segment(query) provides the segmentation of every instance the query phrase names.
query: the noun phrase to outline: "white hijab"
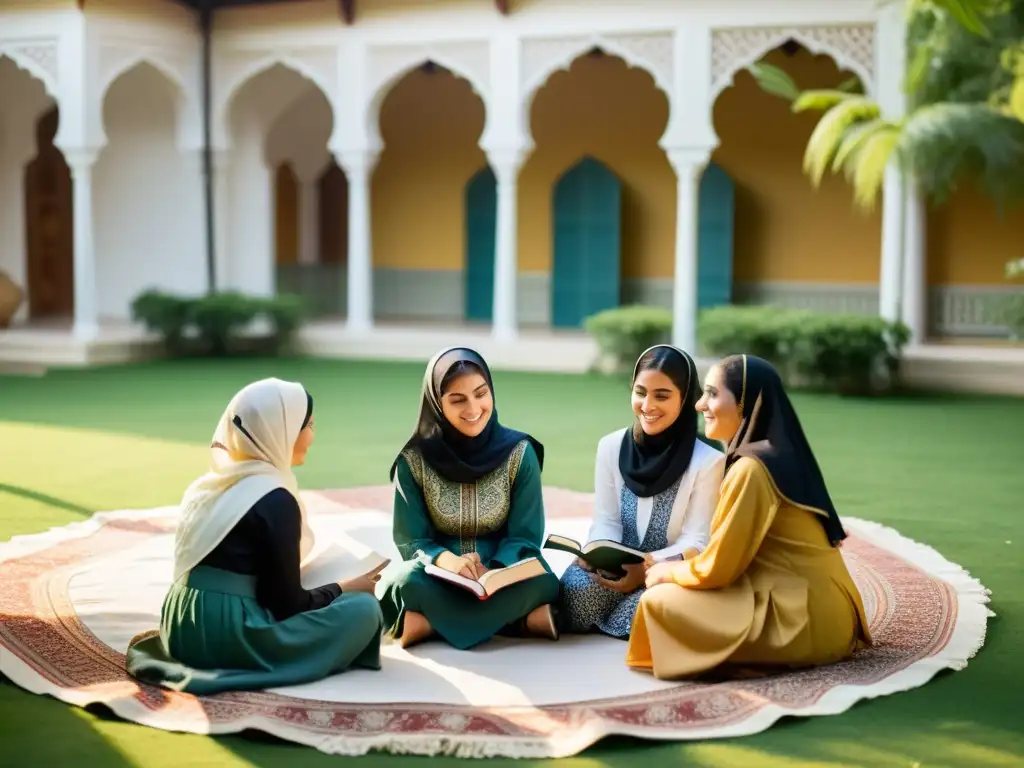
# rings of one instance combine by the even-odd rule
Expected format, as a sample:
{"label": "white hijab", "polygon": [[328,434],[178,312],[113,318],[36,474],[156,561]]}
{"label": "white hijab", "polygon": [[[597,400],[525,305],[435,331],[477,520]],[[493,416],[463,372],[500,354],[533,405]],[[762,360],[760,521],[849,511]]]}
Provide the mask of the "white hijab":
{"label": "white hijab", "polygon": [[302,533],[300,543],[300,559],[304,559],[313,548],[313,535],[306,518],[306,512],[291,465],[293,449],[306,417],[309,397],[301,384],[269,378],[249,384],[235,395],[224,412],[214,434],[210,470],[188,486],[180,505],[181,515],[175,538],[174,580],[176,581],[195,567],[220,543],[259,499],[276,488],[285,488],[295,496],[302,514]]}

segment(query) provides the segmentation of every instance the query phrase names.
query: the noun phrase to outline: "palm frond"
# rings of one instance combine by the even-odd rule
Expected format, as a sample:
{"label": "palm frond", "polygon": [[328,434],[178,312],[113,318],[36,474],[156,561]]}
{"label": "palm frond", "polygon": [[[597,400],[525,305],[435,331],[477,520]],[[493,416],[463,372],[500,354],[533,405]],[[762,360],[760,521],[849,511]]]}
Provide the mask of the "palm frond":
{"label": "palm frond", "polygon": [[924,106],[908,115],[899,143],[899,154],[905,168],[921,179],[923,185],[940,197],[953,187],[958,176],[966,172],[977,177],[993,198],[1005,200],[1024,195],[1024,123],[984,104],[941,103]]}
{"label": "palm frond", "polygon": [[911,0],[910,5],[911,12],[917,11],[926,6],[936,7],[946,12],[964,28],[973,33],[983,37],[989,35],[989,30],[983,18],[992,10],[993,4],[988,0]]}
{"label": "palm frond", "polygon": [[852,179],[852,169],[855,163],[850,161],[855,159],[857,153],[867,138],[879,130],[893,124],[881,117],[856,124],[846,131],[833,159],[831,170],[835,173],[845,169],[847,173],[847,177]]}
{"label": "palm frond", "polygon": [[852,127],[858,123],[877,119],[880,115],[880,109],[876,103],[864,97],[843,94],[844,99],[826,112],[819,121],[808,142],[805,152],[803,167],[815,186],[819,185],[826,170],[839,150],[843,138]]}
{"label": "palm frond", "polygon": [[760,88],[765,92],[791,102],[800,95],[800,90],[791,76],[779,67],[760,62],[750,65],[747,69],[754,77]]}
{"label": "palm frond", "polygon": [[865,138],[852,158],[853,170],[851,179],[854,189],[855,204],[865,209],[873,208],[879,192],[882,188],[886,169],[896,150],[901,134],[900,126],[888,123],[872,132]]}
{"label": "palm frond", "polygon": [[863,95],[838,89],[812,89],[801,92],[793,102],[792,111],[798,113],[809,111],[824,111],[829,110],[844,102],[863,99]]}

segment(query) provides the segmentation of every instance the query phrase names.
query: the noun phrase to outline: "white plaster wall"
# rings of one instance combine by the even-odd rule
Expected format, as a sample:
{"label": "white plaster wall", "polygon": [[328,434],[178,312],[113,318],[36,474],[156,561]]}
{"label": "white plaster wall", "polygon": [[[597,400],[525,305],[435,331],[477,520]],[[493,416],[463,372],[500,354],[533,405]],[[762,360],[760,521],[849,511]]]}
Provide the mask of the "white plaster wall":
{"label": "white plaster wall", "polygon": [[25,166],[36,156],[35,133],[37,120],[54,104],[53,99],[46,94],[43,84],[21,69],[9,58],[0,55],[0,268],[26,291],[26,300],[15,319],[20,320],[27,316],[27,247],[25,213]]}
{"label": "white plaster wall", "polygon": [[174,293],[197,294],[204,291],[206,285],[204,195],[199,154],[179,152],[176,141],[177,88],[162,74],[148,64],[140,64],[117,79],[108,92],[102,109],[108,144],[102,151],[94,169],[94,226],[99,312],[102,317],[129,318],[131,300],[141,291],[154,286]]}
{"label": "white plaster wall", "polygon": [[311,82],[292,70],[280,65],[273,65],[251,78],[240,88],[229,106],[231,137],[231,159],[229,169],[229,202],[227,272],[221,284],[254,295],[272,295],[276,288],[274,249],[274,164],[292,143],[286,130],[276,144],[278,157],[273,157],[269,139],[274,125],[280,121],[293,122],[294,139],[321,137],[321,146],[325,146],[330,127],[331,112],[326,98]]}

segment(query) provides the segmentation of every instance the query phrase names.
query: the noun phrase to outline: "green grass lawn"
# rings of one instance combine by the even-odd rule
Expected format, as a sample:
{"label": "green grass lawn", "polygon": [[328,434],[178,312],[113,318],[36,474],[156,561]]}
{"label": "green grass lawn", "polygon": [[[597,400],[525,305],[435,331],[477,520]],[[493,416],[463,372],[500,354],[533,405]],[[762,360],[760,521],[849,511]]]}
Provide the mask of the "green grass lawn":
{"label": "green grass lawn", "polygon": [[[560,764],[566,768],[655,765],[816,766],[979,766],[1019,764],[1024,758],[1024,637],[1024,399],[928,397],[873,401],[802,395],[795,402],[841,514],[885,522],[964,566],[994,592],[987,644],[964,672],[942,674],[924,688],[859,704],[843,716],[784,721],[761,735],[727,741],[657,744],[615,738]],[[222,362],[184,361],[81,371],[55,371],[42,378],[0,377],[0,540],[79,520],[97,510],[175,504],[186,484],[204,469],[210,435],[229,397],[248,380],[270,375],[302,381],[315,396],[318,440],[299,476],[305,489],[387,483],[388,467],[415,422],[422,368],[415,365],[330,361],[248,359]],[[0,764],[15,766],[287,766],[291,768],[336,765],[339,758],[265,738],[207,738],[158,732],[31,695],[0,681]],[[545,483],[590,491],[597,438],[630,419],[626,381],[593,376],[515,374],[497,373],[496,396],[503,422],[534,433],[546,446]],[[374,755],[360,759],[363,766],[425,764],[425,759]],[[432,765],[466,762],[433,758]]]}

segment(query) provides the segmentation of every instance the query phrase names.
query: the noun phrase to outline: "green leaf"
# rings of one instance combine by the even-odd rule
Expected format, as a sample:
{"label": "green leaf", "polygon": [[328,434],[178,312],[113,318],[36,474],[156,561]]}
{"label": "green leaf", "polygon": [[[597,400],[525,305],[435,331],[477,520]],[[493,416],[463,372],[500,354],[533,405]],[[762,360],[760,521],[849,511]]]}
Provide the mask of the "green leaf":
{"label": "green leaf", "polygon": [[882,118],[878,118],[855,125],[846,132],[832,162],[832,172],[838,172],[845,169],[847,173],[847,177],[852,179],[852,171],[856,161],[856,154],[867,139],[875,132],[892,124]]}
{"label": "green leaf", "polygon": [[855,76],[852,76],[837,87],[837,90],[848,93],[860,94],[864,93],[863,85],[859,77]]}
{"label": "green leaf", "polygon": [[751,72],[760,88],[767,93],[777,96],[788,101],[794,101],[800,94],[800,90],[791,76],[780,68],[764,63],[757,63],[746,68]]}
{"label": "green leaf", "polygon": [[836,89],[812,89],[800,93],[793,103],[792,111],[798,113],[809,111],[826,111],[844,102],[863,98],[862,94],[854,94]]}
{"label": "green leaf", "polygon": [[865,138],[855,156],[856,161],[852,176],[855,204],[866,209],[872,209],[882,188],[886,169],[897,147],[901,132],[899,126],[888,124],[874,131]]}
{"label": "green leaf", "polygon": [[911,12],[916,11],[927,5],[941,9],[954,18],[958,24],[973,34],[985,37],[989,36],[989,30],[983,18],[992,8],[992,4],[987,0],[911,0],[910,7]]}
{"label": "green leaf", "polygon": [[814,185],[818,187],[826,170],[839,150],[843,139],[849,130],[858,123],[877,119],[880,115],[880,109],[876,103],[862,96],[853,96],[843,93],[844,99],[827,111],[819,121],[808,142],[804,157],[804,170],[811,178]]}

